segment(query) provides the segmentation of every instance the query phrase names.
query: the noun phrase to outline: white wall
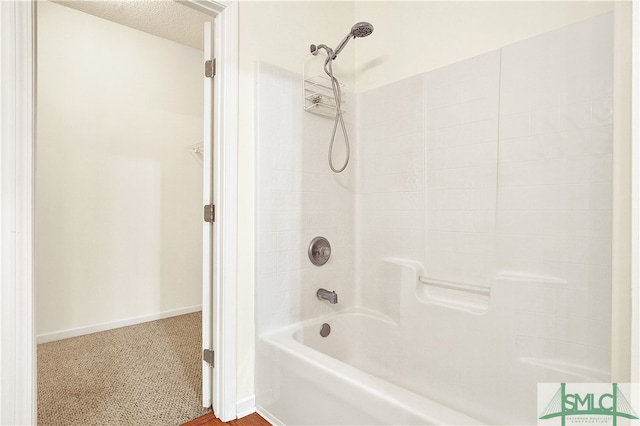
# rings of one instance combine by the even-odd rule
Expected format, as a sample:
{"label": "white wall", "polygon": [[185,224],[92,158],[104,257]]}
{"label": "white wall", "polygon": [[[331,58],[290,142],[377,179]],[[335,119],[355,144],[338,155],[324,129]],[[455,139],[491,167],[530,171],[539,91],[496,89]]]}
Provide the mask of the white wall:
{"label": "white wall", "polygon": [[37,331],[38,335],[164,312],[201,304],[201,216],[202,164],[186,148],[202,140],[202,55],[200,51],[49,2],[40,2],[38,6],[38,134],[36,178],[36,235]]}
{"label": "white wall", "polygon": [[380,1],[355,2],[355,21],[370,21],[376,29],[372,35],[358,44],[356,51],[356,91],[359,92],[484,53],[562,26],[610,11],[614,2],[554,1],[523,2],[517,1]]}

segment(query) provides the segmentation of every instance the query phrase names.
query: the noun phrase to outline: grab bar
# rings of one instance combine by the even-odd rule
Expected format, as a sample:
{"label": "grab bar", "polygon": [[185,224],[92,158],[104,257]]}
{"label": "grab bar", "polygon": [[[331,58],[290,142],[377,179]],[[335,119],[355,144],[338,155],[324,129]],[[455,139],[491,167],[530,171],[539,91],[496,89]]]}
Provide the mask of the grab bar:
{"label": "grab bar", "polygon": [[485,296],[490,296],[490,288],[473,284],[463,283],[434,279],[423,276],[419,276],[418,279],[423,284],[452,290],[463,291],[468,293],[472,293]]}

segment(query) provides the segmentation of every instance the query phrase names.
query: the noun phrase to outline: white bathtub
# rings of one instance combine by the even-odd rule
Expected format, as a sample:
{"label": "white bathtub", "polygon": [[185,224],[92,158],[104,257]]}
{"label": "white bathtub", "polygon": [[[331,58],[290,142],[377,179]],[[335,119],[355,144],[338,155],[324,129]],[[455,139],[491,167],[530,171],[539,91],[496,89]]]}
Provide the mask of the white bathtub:
{"label": "white bathtub", "polygon": [[[374,312],[355,310],[291,326],[266,335],[259,339],[257,352],[270,367],[267,371],[258,371],[258,395],[268,396],[257,400],[259,412],[274,424],[299,425],[305,424],[322,425],[379,425],[439,425],[443,424],[458,425],[481,424],[480,422],[453,409],[421,396],[393,383],[393,357],[394,339],[398,336],[397,327],[393,322]],[[322,323],[329,323],[332,329],[330,335],[324,338],[319,335]]]}
{"label": "white bathtub", "polygon": [[[495,278],[490,294],[460,295],[427,286],[419,279],[422,269],[418,263],[389,258],[385,275],[389,277],[390,292],[377,311],[354,308],[298,323],[263,335],[257,340],[256,395],[259,411],[274,423],[291,425],[306,424],[339,425],[362,424],[378,425],[431,424],[463,425],[468,424],[537,424],[537,384],[544,383],[610,382],[610,374],[557,353],[543,353],[554,341],[556,327],[548,327],[555,314],[542,311],[544,299],[555,300],[567,284],[542,277],[503,274]],[[328,323],[332,329],[328,338],[320,337],[322,323]]]}

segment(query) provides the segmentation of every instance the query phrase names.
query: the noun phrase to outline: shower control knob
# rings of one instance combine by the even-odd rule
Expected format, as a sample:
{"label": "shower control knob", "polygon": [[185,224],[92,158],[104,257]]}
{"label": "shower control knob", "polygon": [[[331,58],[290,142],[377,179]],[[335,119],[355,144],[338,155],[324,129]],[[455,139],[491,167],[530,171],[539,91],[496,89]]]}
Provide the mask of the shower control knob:
{"label": "shower control knob", "polygon": [[330,249],[327,247],[321,247],[321,248],[314,252],[315,257],[316,256],[319,256],[323,258],[328,258],[330,255]]}
{"label": "shower control knob", "polygon": [[325,264],[329,259],[331,254],[331,247],[327,239],[323,237],[319,236],[313,239],[310,244],[308,250],[308,255],[310,260],[313,264],[317,266],[321,266]]}

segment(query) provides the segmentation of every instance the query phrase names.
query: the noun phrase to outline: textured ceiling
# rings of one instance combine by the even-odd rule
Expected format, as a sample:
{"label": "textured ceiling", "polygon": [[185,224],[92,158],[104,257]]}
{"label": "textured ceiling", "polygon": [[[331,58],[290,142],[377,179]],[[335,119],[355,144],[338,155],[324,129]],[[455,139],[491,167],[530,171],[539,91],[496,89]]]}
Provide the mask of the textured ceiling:
{"label": "textured ceiling", "polygon": [[58,1],[54,2],[98,17],[198,49],[203,50],[203,23],[208,20],[213,21],[212,17],[170,0],[140,0],[118,1],[86,1],[74,0]]}

